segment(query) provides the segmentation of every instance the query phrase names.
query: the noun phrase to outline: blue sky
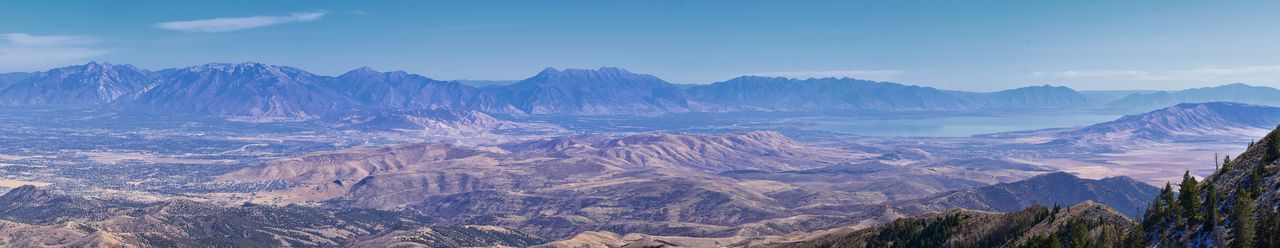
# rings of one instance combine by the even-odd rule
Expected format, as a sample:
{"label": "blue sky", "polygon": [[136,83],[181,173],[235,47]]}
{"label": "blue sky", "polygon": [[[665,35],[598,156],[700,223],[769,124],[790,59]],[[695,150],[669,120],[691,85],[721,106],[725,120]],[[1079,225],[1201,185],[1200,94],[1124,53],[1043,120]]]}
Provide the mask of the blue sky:
{"label": "blue sky", "polygon": [[94,60],[133,64],[148,70],[210,63],[252,61],[293,66],[331,76],[365,65],[381,70],[403,70],[439,79],[523,79],[546,67],[571,68],[620,67],[679,83],[709,83],[743,75],[802,77],[846,76],[952,89],[985,91],[1040,84],[1066,85],[1079,89],[1176,89],[1239,82],[1280,87],[1280,14],[1280,2],[1101,1],[494,1],[7,1],[0,5],[0,71],[33,71]]}

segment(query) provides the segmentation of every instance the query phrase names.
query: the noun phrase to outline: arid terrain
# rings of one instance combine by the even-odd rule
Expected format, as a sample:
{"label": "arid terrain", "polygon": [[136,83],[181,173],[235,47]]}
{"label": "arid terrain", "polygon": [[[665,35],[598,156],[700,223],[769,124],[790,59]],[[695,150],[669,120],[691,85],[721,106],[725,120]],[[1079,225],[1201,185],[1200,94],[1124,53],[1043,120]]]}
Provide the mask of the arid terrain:
{"label": "arid terrain", "polygon": [[[901,221],[964,215],[972,221],[1007,220],[1046,235],[1062,224],[1047,218],[1046,206],[1107,206],[1095,214],[1114,219],[1114,228],[1124,229],[1143,216],[1165,182],[1178,180],[1184,170],[1201,177],[1213,174],[1227,154],[1236,154],[1280,121],[1280,108],[1230,102],[1184,103],[1146,111],[1120,110],[1065,87],[1032,87],[982,94],[844,79],[798,80],[747,77],[695,88],[681,88],[652,77],[615,68],[548,70],[514,85],[478,88],[396,72],[379,72],[364,68],[336,77],[313,75],[295,68],[254,63],[205,65],[161,72],[140,71],[130,66],[95,63],[53,70],[10,83],[8,94],[30,100],[8,102],[0,120],[0,138],[10,146],[0,147],[0,183],[14,207],[4,219],[0,243],[18,246],[88,245],[185,246],[201,243],[256,246],[382,246],[401,243],[434,246],[606,246],[671,242],[695,246],[803,244],[854,239]],[[325,96],[326,102],[275,106],[271,111],[233,105],[192,105],[172,97],[171,88],[133,88],[109,102],[78,102],[23,89],[56,80],[77,80],[105,85],[133,83],[128,77],[150,78],[167,87],[254,83],[298,93],[296,101]],[[948,137],[859,135],[830,129],[821,123],[876,120],[917,121],[995,121],[1028,117],[1029,109],[1010,107],[1035,103],[1040,110],[1128,115],[1093,124]],[[876,98],[853,101],[838,97],[797,100],[756,87],[777,87],[780,92],[815,92],[815,87],[847,87],[839,95],[907,91],[935,97],[923,102]],[[639,99],[625,93],[582,89],[582,83],[649,88]],[[168,106],[189,110],[190,114],[162,114],[159,110],[135,111]],[[277,99],[274,92],[226,92]],[[585,100],[576,102],[554,100],[571,93]],[[794,104],[823,106],[805,111],[788,108]],[[297,223],[288,216],[326,216]],[[743,103],[747,95],[772,103]],[[1000,242],[1028,242],[1028,235]],[[1213,90],[1231,90],[1241,86],[1227,85]]]}

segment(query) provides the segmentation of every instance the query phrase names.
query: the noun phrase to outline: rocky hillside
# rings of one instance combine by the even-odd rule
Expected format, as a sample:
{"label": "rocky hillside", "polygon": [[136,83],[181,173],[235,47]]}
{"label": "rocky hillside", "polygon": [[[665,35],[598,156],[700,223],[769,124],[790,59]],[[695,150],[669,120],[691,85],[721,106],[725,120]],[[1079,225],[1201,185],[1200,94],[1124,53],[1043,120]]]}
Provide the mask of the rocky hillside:
{"label": "rocky hillside", "polygon": [[1201,180],[1188,176],[1178,185],[1179,191],[1177,195],[1167,187],[1147,211],[1143,227],[1147,230],[1151,244],[1161,246],[1230,247],[1280,247],[1280,217],[1277,212],[1280,205],[1280,172],[1280,132],[1278,128],[1255,143],[1251,143],[1247,150],[1234,159],[1227,160],[1219,170]]}
{"label": "rocky hillside", "polygon": [[22,186],[0,197],[0,204],[6,207],[0,218],[0,247],[34,247],[57,246],[88,247],[266,247],[293,246],[316,247],[383,247],[391,245],[413,245],[435,247],[524,246],[542,243],[542,239],[497,227],[469,226],[429,226],[430,218],[396,212],[350,209],[341,210],[298,207],[275,207],[250,205],[229,207],[184,200],[177,200],[149,203],[140,203],[117,200],[94,200],[52,193],[30,186]]}

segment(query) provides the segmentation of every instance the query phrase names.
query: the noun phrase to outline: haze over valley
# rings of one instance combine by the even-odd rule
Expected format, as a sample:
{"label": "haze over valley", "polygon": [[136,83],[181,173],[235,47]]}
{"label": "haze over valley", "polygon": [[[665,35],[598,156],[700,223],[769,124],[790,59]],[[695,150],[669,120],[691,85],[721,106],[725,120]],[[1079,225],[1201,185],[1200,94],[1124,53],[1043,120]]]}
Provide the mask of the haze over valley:
{"label": "haze over valley", "polygon": [[1275,3],[1214,4],[1155,2],[765,2],[761,1],[375,2],[18,2],[0,11],[0,247],[532,247],[561,248],[682,247],[1280,247],[1280,88],[1273,28]]}
{"label": "haze over valley", "polygon": [[[315,75],[296,68],[255,63],[217,64],[151,71],[125,65],[95,62],[5,77],[5,138],[3,188],[38,185],[42,193],[122,202],[128,208],[192,201],[237,212],[241,205],[371,210],[429,219],[406,225],[454,229],[479,224],[516,232],[535,244],[592,232],[718,238],[768,237],[838,228],[868,228],[900,218],[961,208],[988,211],[1015,211],[1030,206],[1098,201],[1136,219],[1164,182],[1175,180],[1181,170],[1210,174],[1215,153],[1230,154],[1280,122],[1280,108],[1228,101],[1263,103],[1280,95],[1236,99],[1235,94],[1152,109],[1117,108],[1113,103],[1153,94],[1137,93],[1107,102],[1065,87],[1035,86],[987,93],[957,91],[845,78],[807,79],[744,77],[702,86],[680,86],[618,68],[546,70],[510,85],[475,87],[402,72],[378,72],[364,67],[335,77]],[[128,232],[67,233],[76,242],[102,242],[102,234],[124,244],[152,242]],[[386,237],[359,235],[341,239],[298,238],[306,245],[350,245]],[[1250,90],[1240,84],[1174,92]],[[18,222],[33,228],[83,217],[62,217],[48,222]]]}

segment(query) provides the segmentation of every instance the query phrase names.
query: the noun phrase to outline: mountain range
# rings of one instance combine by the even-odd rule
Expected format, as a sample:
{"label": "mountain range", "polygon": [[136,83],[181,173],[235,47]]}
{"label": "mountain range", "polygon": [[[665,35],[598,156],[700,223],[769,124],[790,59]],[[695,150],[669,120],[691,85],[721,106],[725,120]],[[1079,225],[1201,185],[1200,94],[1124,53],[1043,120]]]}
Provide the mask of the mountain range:
{"label": "mountain range", "polygon": [[1263,104],[1280,104],[1280,90],[1239,84],[1172,92],[1139,92],[1115,101],[1105,102],[1065,87],[1037,86],[994,92],[967,92],[845,78],[791,79],[787,78],[746,76],[704,85],[676,85],[651,75],[634,73],[619,68],[579,69],[546,69],[532,77],[515,82],[476,87],[462,81],[443,81],[401,71],[381,72],[364,67],[336,76],[316,75],[297,68],[256,63],[214,63],[190,67],[149,71],[126,65],[93,62],[32,73],[7,73],[0,76],[0,106],[21,107],[91,109],[197,114],[247,121],[291,121],[341,117],[363,111],[393,111],[442,108],[506,115],[578,115],[597,116],[620,115],[656,115],[687,112],[784,111],[899,112],[942,111],[1003,111],[1052,108],[1141,108],[1172,105],[1180,102],[1229,101]]}
{"label": "mountain range", "polygon": [[1280,89],[1260,86],[1253,86],[1240,83],[1236,83],[1213,87],[1196,88],[1177,91],[1161,91],[1145,93],[1135,93],[1110,103],[1110,106],[1118,108],[1126,108],[1149,109],[1155,107],[1163,107],[1183,103],[1212,102],[1234,102],[1263,105],[1280,106]]}
{"label": "mountain range", "polygon": [[1092,125],[1076,130],[1065,132],[1060,136],[1076,139],[1126,139],[1156,141],[1179,139],[1205,139],[1212,137],[1227,135],[1242,136],[1251,136],[1264,133],[1280,121],[1280,108],[1276,107],[1227,102],[1209,102],[1207,103],[1183,103],[1141,114],[1125,116],[1116,120]]}

